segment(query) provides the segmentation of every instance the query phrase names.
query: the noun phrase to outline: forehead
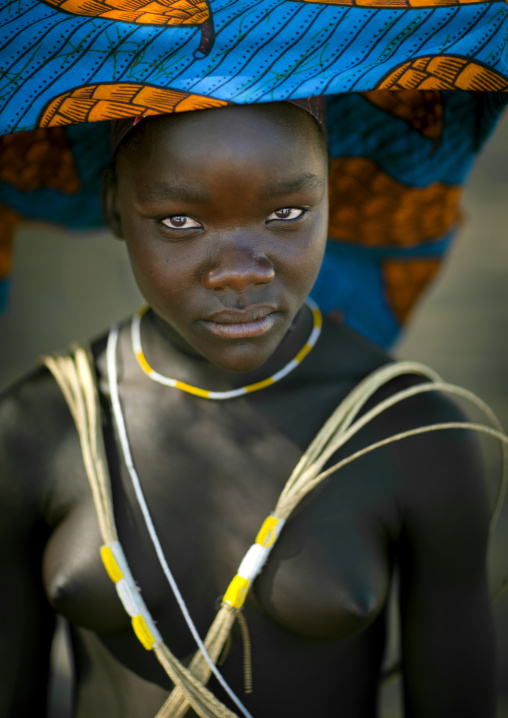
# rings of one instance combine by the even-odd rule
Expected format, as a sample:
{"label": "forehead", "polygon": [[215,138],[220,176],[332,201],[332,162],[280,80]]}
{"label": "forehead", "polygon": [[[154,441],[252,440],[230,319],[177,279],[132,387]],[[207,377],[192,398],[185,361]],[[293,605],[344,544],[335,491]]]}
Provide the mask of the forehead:
{"label": "forehead", "polygon": [[162,171],[184,173],[192,168],[201,168],[225,166],[232,170],[236,168],[253,171],[257,168],[270,174],[323,164],[327,155],[325,140],[314,118],[303,110],[287,103],[271,103],[247,107],[231,107],[143,119],[130,133],[117,150],[117,170],[121,173]]}

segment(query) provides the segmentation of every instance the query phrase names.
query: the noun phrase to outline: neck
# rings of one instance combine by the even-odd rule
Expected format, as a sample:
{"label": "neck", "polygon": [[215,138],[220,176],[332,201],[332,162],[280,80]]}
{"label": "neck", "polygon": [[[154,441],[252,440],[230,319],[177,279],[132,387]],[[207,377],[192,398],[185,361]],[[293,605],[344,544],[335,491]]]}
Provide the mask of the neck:
{"label": "neck", "polygon": [[215,391],[228,391],[239,387],[256,383],[276,373],[295,357],[307,340],[312,329],[313,319],[309,309],[305,304],[298,313],[291,327],[267,362],[254,370],[247,372],[236,372],[223,369],[212,364],[189,346],[177,333],[150,309],[143,318],[141,333],[144,354],[151,367],[161,374],[176,378],[180,381]]}

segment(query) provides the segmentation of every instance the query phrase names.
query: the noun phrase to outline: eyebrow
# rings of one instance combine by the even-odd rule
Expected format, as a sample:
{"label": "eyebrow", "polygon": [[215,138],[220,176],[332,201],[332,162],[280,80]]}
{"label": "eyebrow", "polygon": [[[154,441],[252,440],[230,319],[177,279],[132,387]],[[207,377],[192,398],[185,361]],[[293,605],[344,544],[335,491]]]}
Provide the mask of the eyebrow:
{"label": "eyebrow", "polygon": [[137,191],[137,195],[140,200],[146,202],[163,202],[169,200],[201,203],[210,201],[211,196],[208,192],[200,190],[193,186],[180,182],[176,184],[170,183],[163,181],[159,181],[147,186],[140,187]]}
{"label": "eyebrow", "polygon": [[293,193],[302,190],[321,190],[324,185],[324,180],[316,174],[308,172],[301,175],[294,179],[283,181],[275,181],[263,189],[262,196],[263,199],[269,197],[275,196],[275,197]]}

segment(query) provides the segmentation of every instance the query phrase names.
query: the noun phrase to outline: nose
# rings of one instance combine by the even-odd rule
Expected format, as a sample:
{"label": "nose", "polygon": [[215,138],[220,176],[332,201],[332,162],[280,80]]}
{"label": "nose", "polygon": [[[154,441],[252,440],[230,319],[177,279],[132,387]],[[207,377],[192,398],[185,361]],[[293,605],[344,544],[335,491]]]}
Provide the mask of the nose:
{"label": "nose", "polygon": [[206,289],[223,289],[228,288],[238,293],[243,292],[251,286],[269,284],[274,280],[275,276],[274,268],[269,259],[262,255],[258,256],[249,248],[232,244],[224,248],[205,265],[201,277],[202,286]]}

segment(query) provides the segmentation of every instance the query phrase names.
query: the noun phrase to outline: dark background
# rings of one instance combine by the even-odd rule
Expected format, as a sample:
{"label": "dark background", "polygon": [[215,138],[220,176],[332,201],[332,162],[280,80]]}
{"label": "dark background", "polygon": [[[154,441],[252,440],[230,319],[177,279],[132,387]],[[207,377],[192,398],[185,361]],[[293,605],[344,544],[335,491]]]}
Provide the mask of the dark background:
{"label": "dark background", "polygon": [[[477,163],[465,197],[466,223],[436,283],[415,313],[405,336],[395,349],[397,357],[427,362],[448,381],[462,385],[476,392],[496,411],[504,426],[508,429],[508,121],[506,117]],[[66,347],[71,341],[90,338],[104,331],[112,321],[131,313],[142,301],[132,279],[122,243],[103,233],[90,236],[71,236],[58,229],[33,226],[20,231],[15,260],[16,274],[10,308],[0,320],[0,389],[33,366],[38,355]],[[497,718],[508,718],[508,591],[494,608],[499,646],[498,682],[500,695]],[[60,632],[54,646],[56,671],[52,691],[52,718],[67,718],[69,666],[66,662],[64,633]],[[491,585],[495,586],[508,571],[508,504],[492,540],[489,561]],[[485,446],[489,486],[494,487],[499,469],[499,450],[494,441],[486,441]],[[384,691],[382,718],[400,718],[397,684]]]}

